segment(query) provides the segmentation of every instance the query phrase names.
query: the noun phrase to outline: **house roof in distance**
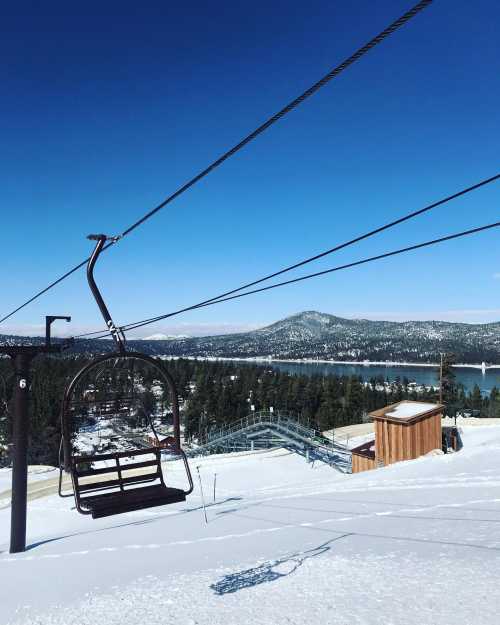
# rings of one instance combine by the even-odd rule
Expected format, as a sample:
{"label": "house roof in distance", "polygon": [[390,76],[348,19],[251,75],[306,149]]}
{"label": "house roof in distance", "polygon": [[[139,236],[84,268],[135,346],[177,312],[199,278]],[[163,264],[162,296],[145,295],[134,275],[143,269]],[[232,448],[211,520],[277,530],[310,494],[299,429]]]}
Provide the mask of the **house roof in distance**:
{"label": "house roof in distance", "polygon": [[393,404],[372,412],[368,415],[373,419],[378,420],[385,420],[397,423],[411,423],[442,412],[444,408],[443,404],[405,400],[400,402]]}

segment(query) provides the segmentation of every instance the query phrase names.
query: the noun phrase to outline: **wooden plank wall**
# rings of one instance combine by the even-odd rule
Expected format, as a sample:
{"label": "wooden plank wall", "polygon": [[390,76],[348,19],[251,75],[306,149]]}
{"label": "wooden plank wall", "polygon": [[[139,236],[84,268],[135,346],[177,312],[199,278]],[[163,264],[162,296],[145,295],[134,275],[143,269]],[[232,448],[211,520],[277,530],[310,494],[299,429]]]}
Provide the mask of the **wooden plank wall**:
{"label": "wooden plank wall", "polygon": [[383,420],[375,420],[375,442],[376,459],[385,465],[400,461],[413,459],[425,454],[434,449],[441,449],[441,414],[437,414],[407,425]]}
{"label": "wooden plank wall", "polygon": [[376,468],[375,459],[353,453],[352,456],[352,473],[355,473],[363,471],[371,470]]}

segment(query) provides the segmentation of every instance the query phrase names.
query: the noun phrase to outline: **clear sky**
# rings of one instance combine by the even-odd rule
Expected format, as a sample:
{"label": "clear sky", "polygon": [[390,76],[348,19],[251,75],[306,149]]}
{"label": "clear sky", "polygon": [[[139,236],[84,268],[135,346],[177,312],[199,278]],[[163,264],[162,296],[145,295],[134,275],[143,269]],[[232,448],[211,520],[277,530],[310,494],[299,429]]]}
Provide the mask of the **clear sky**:
{"label": "clear sky", "polygon": [[[412,0],[312,2],[162,2],[12,3],[3,7],[0,43],[1,206],[2,248],[0,313],[4,314],[89,254],[88,232],[119,233],[410,7]],[[500,119],[499,3],[495,0],[439,0],[275,126],[102,257],[97,275],[117,324],[183,307],[285,266],[498,172]],[[143,336],[157,332],[208,333],[259,326],[299,311],[313,309],[338,315],[396,319],[436,318],[477,322],[500,319],[499,231],[492,232],[199,311],[144,329]],[[295,276],[499,219],[500,182],[298,272]],[[72,314],[71,333],[102,327],[82,270],[0,327],[0,332],[34,333],[46,314]]]}

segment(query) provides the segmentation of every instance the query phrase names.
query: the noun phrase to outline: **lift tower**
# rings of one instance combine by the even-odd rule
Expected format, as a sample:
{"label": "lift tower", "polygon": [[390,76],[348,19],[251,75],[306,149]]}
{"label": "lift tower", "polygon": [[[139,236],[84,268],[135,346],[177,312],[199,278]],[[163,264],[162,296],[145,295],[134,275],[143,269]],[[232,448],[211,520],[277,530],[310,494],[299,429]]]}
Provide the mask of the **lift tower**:
{"label": "lift tower", "polygon": [[24,552],[26,545],[27,488],[28,450],[29,428],[29,402],[31,362],[38,354],[59,353],[64,349],[62,345],[52,346],[50,339],[50,326],[53,320],[60,318],[70,321],[70,317],[51,316],[46,318],[47,324],[46,345],[12,346],[0,346],[0,353],[9,356],[13,362],[15,373],[12,453],[11,525],[10,542],[10,553]]}

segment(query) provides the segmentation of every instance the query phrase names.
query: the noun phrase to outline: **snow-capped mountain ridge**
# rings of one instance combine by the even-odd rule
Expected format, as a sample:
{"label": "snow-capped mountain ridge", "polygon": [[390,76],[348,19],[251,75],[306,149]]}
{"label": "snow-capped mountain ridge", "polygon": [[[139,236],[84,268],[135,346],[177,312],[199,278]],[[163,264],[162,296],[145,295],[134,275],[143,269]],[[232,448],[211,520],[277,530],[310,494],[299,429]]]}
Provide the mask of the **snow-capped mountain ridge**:
{"label": "snow-capped mountain ridge", "polygon": [[182,334],[180,335],[172,335],[160,333],[157,333],[150,336],[146,337],[140,340],[148,341],[169,340],[183,339],[190,338],[189,335]]}
{"label": "snow-capped mountain ridge", "polygon": [[[242,333],[202,337],[170,337],[166,340],[157,339],[129,340],[130,348],[156,355],[245,358],[250,357],[267,357],[293,359],[324,359],[352,361],[357,360],[436,363],[443,352],[454,352],[459,362],[500,364],[500,322],[481,324],[473,324],[436,321],[377,321],[362,319],[348,319],[315,311],[306,311],[288,317],[258,330]],[[77,340],[74,347],[75,352],[97,353],[114,349],[111,341],[97,340]],[[0,336],[0,343],[23,344],[42,342],[42,338]]]}

